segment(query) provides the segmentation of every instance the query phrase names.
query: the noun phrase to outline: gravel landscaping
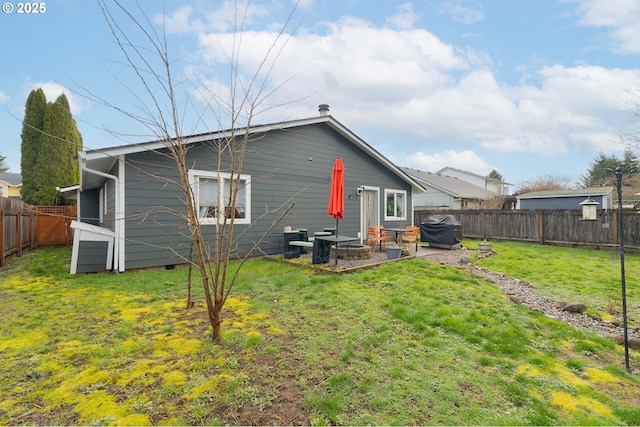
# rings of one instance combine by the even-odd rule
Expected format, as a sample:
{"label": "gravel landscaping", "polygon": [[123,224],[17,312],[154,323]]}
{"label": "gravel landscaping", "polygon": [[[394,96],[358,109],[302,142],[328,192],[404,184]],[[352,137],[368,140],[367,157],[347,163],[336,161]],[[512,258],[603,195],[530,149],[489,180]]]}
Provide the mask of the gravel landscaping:
{"label": "gravel landscaping", "polygon": [[[606,322],[596,316],[591,316],[578,312],[567,311],[566,304],[571,302],[556,301],[542,296],[535,290],[535,284],[512,278],[504,274],[475,266],[469,262],[478,251],[464,248],[456,250],[442,250],[421,248],[418,255],[432,262],[462,268],[477,276],[482,276],[488,281],[497,285],[508,295],[511,301],[542,313],[551,318],[559,320],[575,327],[589,330],[614,339],[619,343],[623,343],[623,327],[621,322]],[[628,328],[629,347],[640,351],[640,331],[636,328]],[[490,253],[482,256],[491,256]]]}

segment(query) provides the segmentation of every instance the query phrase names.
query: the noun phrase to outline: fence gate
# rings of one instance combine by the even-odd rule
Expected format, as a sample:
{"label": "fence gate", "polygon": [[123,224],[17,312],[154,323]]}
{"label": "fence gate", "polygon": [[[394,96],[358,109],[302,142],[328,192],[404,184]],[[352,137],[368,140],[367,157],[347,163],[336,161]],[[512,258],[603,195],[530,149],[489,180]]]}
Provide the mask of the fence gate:
{"label": "fence gate", "polygon": [[77,217],[77,206],[33,206],[36,213],[36,224],[35,241],[37,246],[71,245],[73,241],[73,232],[70,226],[71,222]]}

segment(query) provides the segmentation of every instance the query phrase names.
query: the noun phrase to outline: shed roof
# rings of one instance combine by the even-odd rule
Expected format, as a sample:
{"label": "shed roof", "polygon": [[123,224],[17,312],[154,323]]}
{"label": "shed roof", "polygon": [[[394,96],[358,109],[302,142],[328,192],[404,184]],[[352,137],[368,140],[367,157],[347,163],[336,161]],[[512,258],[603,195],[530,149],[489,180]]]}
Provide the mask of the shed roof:
{"label": "shed roof", "polygon": [[530,192],[518,195],[515,197],[518,199],[547,198],[572,197],[581,196],[587,197],[590,196],[605,196],[611,194],[613,191],[613,187],[588,187],[590,188],[574,189],[550,190]]}

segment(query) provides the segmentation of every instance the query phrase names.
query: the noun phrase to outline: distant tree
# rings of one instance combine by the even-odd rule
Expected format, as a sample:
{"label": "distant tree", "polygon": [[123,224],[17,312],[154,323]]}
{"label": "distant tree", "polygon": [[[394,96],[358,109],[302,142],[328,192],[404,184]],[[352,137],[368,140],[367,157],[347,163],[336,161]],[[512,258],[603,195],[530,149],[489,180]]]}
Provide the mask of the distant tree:
{"label": "distant tree", "polygon": [[37,190],[35,183],[36,163],[39,150],[41,146],[42,132],[44,125],[44,119],[46,107],[46,96],[41,88],[31,91],[26,101],[25,112],[21,137],[21,169],[22,179],[21,196],[24,201],[30,204],[35,204],[35,194]]}
{"label": "distant tree", "polygon": [[47,103],[42,134],[41,146],[36,160],[34,178],[36,189],[33,204],[40,205],[47,205],[54,204],[57,196],[56,187],[71,185],[77,183],[79,179],[77,162],[72,158],[82,147],[82,140],[70,111],[70,107],[66,96],[62,93],[54,103]]}
{"label": "distant tree", "polygon": [[4,162],[6,161],[6,157],[1,155],[0,156],[0,172],[5,172],[10,168],[6,167],[6,166]]}
{"label": "distant tree", "polygon": [[487,175],[487,179],[488,178],[494,179],[499,181],[503,181],[503,177],[499,171],[495,169],[494,169]]}
{"label": "distant tree", "polygon": [[628,178],[637,175],[640,171],[640,159],[629,146],[625,151],[622,160],[614,155],[607,155],[602,152],[591,162],[588,170],[581,180],[581,186],[586,188],[596,186],[609,186],[614,184],[615,178],[615,172],[616,168],[620,167],[624,176]]}
{"label": "distant tree", "polygon": [[515,192],[514,195],[524,194],[526,193],[538,191],[561,190],[571,188],[568,178],[561,176],[547,175],[519,183]]}
{"label": "distant tree", "polygon": [[622,170],[623,174],[630,175],[637,175],[640,171],[640,161],[638,157],[635,153],[631,148],[632,147],[627,147],[625,150],[622,161]]}

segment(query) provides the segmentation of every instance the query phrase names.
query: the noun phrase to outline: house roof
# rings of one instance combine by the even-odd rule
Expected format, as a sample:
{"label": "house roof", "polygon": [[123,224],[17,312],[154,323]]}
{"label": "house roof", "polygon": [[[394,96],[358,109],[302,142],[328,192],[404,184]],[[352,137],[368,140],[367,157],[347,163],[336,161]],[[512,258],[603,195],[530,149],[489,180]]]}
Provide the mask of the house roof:
{"label": "house roof", "polygon": [[[249,128],[250,134],[262,134],[270,131],[291,129],[293,128],[318,124],[325,124],[333,129],[349,141],[376,159],[383,165],[412,186],[416,190],[422,192],[426,190],[421,184],[408,175],[388,159],[348,129],[330,115],[315,117],[262,125],[256,125]],[[78,153],[78,157],[89,169],[105,174],[109,172],[115,164],[118,156],[123,155],[166,148],[165,142],[158,140],[142,143],[133,144],[83,151]],[[227,138],[235,134],[244,133],[244,128],[217,131],[183,137],[184,143],[189,144]],[[105,178],[97,174],[89,172],[81,168],[81,177],[80,182],[81,190],[85,190],[98,187]]]}
{"label": "house roof", "polygon": [[530,192],[522,194],[516,196],[517,199],[549,198],[571,197],[582,196],[586,197],[591,196],[607,196],[613,192],[613,187],[589,187],[591,188],[573,189],[551,190]]}
{"label": "house roof", "polygon": [[497,183],[507,185],[514,185],[507,182],[485,176],[484,176],[467,171],[451,167],[445,167],[436,172],[437,173],[439,174],[449,170],[460,172],[468,175]]}
{"label": "house roof", "polygon": [[401,167],[402,170],[420,182],[450,195],[454,197],[468,199],[480,199],[485,200],[498,195],[496,193],[485,189],[458,178],[445,175],[438,173],[433,173],[405,167]]}
{"label": "house roof", "polygon": [[17,173],[4,172],[0,172],[0,181],[3,182],[9,186],[15,187],[23,185],[22,184],[22,179],[21,174]]}

